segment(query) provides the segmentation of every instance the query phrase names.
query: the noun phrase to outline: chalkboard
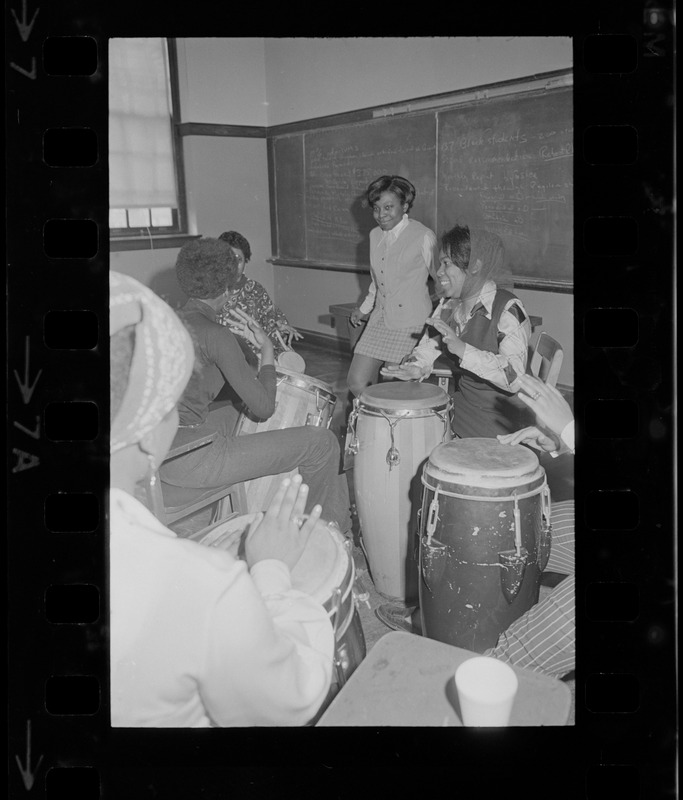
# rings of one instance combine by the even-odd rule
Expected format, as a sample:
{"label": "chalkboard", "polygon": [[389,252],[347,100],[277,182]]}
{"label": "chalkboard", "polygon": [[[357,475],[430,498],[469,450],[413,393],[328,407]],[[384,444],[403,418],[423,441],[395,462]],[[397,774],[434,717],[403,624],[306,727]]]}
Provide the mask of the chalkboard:
{"label": "chalkboard", "polygon": [[410,215],[440,234],[457,223],[484,227],[502,236],[516,285],[569,291],[572,280],[573,248],[573,128],[571,88],[519,91],[413,112],[317,128],[285,134],[269,136],[274,205],[274,262],[328,268],[369,269],[368,235],[375,222],[362,196],[369,182],[383,174],[400,174],[414,182],[418,194]]}

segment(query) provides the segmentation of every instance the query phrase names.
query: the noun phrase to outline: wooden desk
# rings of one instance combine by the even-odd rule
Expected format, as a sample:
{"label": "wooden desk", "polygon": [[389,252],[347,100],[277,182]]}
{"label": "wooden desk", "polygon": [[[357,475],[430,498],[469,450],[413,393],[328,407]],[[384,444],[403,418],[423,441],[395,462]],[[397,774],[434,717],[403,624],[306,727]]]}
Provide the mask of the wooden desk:
{"label": "wooden desk", "polygon": [[[462,726],[457,695],[452,677],[459,663],[478,654],[430,639],[402,632],[390,632],[378,641],[318,721],[317,726],[388,726],[435,727]],[[561,726],[567,723],[571,705],[571,691],[563,681],[514,667],[520,682],[510,720],[510,726]]]}

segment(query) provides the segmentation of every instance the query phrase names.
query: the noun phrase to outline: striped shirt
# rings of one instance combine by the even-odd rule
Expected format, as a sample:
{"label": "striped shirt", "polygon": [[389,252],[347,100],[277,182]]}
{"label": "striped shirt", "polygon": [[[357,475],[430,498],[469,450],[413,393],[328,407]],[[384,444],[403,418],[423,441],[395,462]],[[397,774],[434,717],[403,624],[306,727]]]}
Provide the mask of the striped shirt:
{"label": "striped shirt", "polygon": [[567,573],[568,577],[559,583],[546,598],[533,607],[501,634],[495,647],[487,650],[484,654],[523,668],[560,678],[575,669],[575,597],[574,556],[575,528],[574,500],[554,504],[551,511],[552,533],[552,544],[550,556],[546,570]]}

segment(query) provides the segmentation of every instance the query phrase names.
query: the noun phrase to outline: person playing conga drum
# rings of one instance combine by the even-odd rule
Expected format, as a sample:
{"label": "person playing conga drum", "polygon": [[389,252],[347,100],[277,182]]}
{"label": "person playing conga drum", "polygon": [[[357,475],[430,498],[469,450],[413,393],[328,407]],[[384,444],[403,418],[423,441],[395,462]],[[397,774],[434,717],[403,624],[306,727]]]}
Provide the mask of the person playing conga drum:
{"label": "person playing conga drum", "polygon": [[434,361],[444,352],[460,373],[453,399],[453,433],[460,437],[490,437],[515,431],[526,423],[526,409],[515,397],[515,379],[526,372],[529,339],[531,331],[529,318],[520,300],[505,287],[513,283],[507,270],[503,243],[498,236],[485,230],[456,225],[442,236],[439,268],[437,272],[437,290],[445,299],[426,323],[435,329],[441,338],[441,344],[426,333],[407,359],[397,367],[389,365],[382,369],[383,376],[403,380],[423,380],[430,375]]}
{"label": "person playing conga drum", "polygon": [[155,470],[168,451],[178,426],[177,402],[195,366],[192,339],[168,304],[132,278],[112,272],[110,276],[111,468],[109,553],[111,661],[111,720],[114,727],[196,727],[306,724],[317,712],[329,691],[333,671],[334,631],[323,603],[292,587],[292,573],[320,519],[321,505],[314,505],[307,520],[303,514],[309,492],[299,477],[283,484],[265,514],[258,513],[246,537],[244,562],[229,553],[179,538],[135,498],[136,484]]}
{"label": "person playing conga drum", "polygon": [[[273,342],[254,319],[238,308],[232,309],[230,326],[217,323],[216,317],[239,274],[232,248],[221,240],[202,238],[185,244],[177,256],[176,272],[180,286],[190,299],[178,314],[192,334],[199,368],[191,377],[178,403],[181,427],[193,427],[198,434],[216,433],[210,445],[166,463],[160,469],[161,479],[170,485],[191,488],[221,486],[289,472],[297,468],[310,490],[308,505],[321,504],[325,520],[335,523],[345,535],[351,528],[348,486],[345,476],[341,475],[339,443],[333,432],[325,428],[308,425],[238,436],[234,434],[236,417],[234,408],[211,406],[226,384],[258,419],[268,419],[275,412],[277,392]],[[260,367],[257,373],[248,365],[235,335],[250,337],[260,352]]]}

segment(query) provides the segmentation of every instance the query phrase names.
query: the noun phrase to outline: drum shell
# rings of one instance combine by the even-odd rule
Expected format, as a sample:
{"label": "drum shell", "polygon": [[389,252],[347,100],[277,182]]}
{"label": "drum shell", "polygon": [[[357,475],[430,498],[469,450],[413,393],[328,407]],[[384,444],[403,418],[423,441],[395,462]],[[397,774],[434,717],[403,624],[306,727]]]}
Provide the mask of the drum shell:
{"label": "drum shell", "polygon": [[[418,599],[418,524],[417,515],[421,494],[420,477],[422,466],[435,446],[452,438],[447,416],[448,398],[436,407],[410,412],[411,416],[401,419],[399,411],[387,413],[388,419],[378,414],[375,408],[359,404],[356,425],[358,451],[354,459],[353,477],[355,501],[362,533],[362,541],[375,589],[385,597],[407,602]],[[389,420],[395,422],[393,442],[400,455],[400,463],[390,468],[387,462],[387,454],[392,444]],[[436,414],[436,410],[445,415],[446,422]]]}
{"label": "drum shell", "polygon": [[[307,376],[277,367],[277,390],[274,414],[266,420],[258,420],[246,411],[242,412],[237,420],[234,431],[235,436],[279,430],[307,425],[329,428],[331,423],[337,399],[330,385]],[[286,473],[266,476],[245,482],[248,511],[262,511],[267,508],[282,480],[297,474],[299,470],[295,469]]]}
{"label": "drum shell", "polygon": [[323,602],[335,630],[335,665],[333,669],[331,684],[325,699],[316,714],[307,724],[314,725],[361,662],[365,658],[367,651],[359,613],[357,608],[354,590],[355,580],[355,571],[351,553],[347,550],[348,558],[347,569],[343,579],[338,588],[341,596],[339,608],[333,594]]}
{"label": "drum shell", "polygon": [[[311,594],[320,601],[327,612],[335,632],[334,665],[330,687],[324,701],[316,714],[308,724],[314,724],[366,655],[366,645],[357,604],[355,588],[355,568],[349,545],[344,544],[344,538],[335,526],[330,527],[324,521],[319,521],[311,536],[330,535],[336,543],[338,552],[345,554],[345,569],[338,586],[324,589],[318,588]],[[227,551],[235,558],[244,559],[244,542],[248,527],[258,515],[251,513],[219,522],[208,530],[189,538],[205,546],[214,547]],[[296,565],[292,569],[293,586],[304,591],[305,576],[301,576]],[[335,595],[334,588],[339,590],[339,599]]]}
{"label": "drum shell", "polygon": [[[420,567],[419,600],[423,635],[478,653],[495,646],[500,633],[538,602],[540,584],[539,545],[543,523],[541,492],[546,485],[544,471],[528,483],[521,483],[512,490],[509,485],[499,489],[478,487],[436,479],[430,475],[427,463],[423,475],[424,488],[420,527]],[[511,603],[503,593],[499,553],[515,551],[514,500],[507,499],[515,493],[532,495],[518,500],[521,525],[522,546],[528,555],[521,582]],[[438,505],[436,524],[430,540],[426,529],[430,506],[436,495]],[[472,499],[448,496],[441,491],[468,496]]]}

